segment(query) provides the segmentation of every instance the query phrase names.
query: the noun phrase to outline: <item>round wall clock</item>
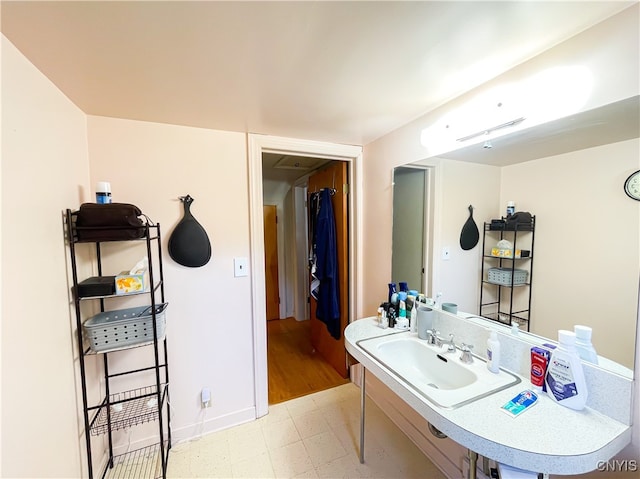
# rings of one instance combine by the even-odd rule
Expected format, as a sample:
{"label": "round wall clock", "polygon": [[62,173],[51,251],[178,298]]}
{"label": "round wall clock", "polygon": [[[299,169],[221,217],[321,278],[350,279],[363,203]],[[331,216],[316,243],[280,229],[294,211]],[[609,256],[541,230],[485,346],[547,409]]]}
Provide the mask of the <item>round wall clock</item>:
{"label": "round wall clock", "polygon": [[626,180],[624,184],[624,190],[627,195],[632,199],[640,201],[640,170],[637,170],[629,176]]}

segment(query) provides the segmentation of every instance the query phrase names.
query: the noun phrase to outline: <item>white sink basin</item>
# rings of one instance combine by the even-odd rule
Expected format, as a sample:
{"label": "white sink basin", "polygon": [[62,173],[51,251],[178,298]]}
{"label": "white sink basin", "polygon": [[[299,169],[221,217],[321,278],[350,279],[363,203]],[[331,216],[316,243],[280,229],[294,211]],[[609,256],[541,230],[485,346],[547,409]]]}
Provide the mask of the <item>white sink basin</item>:
{"label": "white sink basin", "polygon": [[492,373],[487,369],[485,360],[475,355],[471,364],[465,364],[460,361],[461,352],[447,353],[447,348],[428,345],[426,340],[419,339],[415,334],[406,332],[365,339],[355,343],[402,380],[410,387],[436,405],[443,408],[456,408],[509,387],[520,382],[519,377],[501,369],[499,373]]}

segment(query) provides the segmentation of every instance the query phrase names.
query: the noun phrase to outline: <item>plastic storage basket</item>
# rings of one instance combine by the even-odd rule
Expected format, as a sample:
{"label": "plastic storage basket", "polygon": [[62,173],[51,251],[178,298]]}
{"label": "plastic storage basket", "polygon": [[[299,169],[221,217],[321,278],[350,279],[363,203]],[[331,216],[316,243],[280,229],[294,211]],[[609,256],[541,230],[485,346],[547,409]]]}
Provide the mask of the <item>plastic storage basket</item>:
{"label": "plastic storage basket", "polygon": [[[85,336],[89,341],[91,350],[95,352],[102,352],[140,345],[153,341],[153,319],[151,305],[131,308],[102,312],[88,319],[83,326]],[[166,320],[165,312],[168,302],[155,305],[157,338],[162,339],[165,333]]]}
{"label": "plastic storage basket", "polygon": [[[528,276],[528,271],[520,269],[502,268],[490,268],[488,271],[488,281],[491,283],[508,286],[525,284]],[[513,283],[511,278],[512,274],[513,270]]]}

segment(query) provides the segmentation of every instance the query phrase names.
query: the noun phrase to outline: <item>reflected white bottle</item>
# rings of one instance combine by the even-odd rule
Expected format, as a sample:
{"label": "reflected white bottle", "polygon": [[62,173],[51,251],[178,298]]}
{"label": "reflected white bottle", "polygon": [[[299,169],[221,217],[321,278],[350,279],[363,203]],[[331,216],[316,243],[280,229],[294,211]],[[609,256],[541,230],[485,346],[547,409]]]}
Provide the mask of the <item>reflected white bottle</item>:
{"label": "reflected white bottle", "polygon": [[574,328],[576,339],[575,345],[581,359],[590,362],[594,364],[598,364],[598,358],[597,353],[591,342],[592,332],[592,328],[584,325],[576,325]]}
{"label": "reflected white bottle", "polygon": [[487,341],[487,367],[491,372],[495,373],[499,373],[500,355],[500,342],[498,341],[497,332],[491,330],[489,338]]}

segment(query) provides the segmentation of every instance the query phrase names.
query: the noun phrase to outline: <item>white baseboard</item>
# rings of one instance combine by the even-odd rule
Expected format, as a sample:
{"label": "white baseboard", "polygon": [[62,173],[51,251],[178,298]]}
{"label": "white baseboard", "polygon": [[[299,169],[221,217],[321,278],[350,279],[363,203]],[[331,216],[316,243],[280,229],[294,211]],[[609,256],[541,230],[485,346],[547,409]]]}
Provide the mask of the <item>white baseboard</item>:
{"label": "white baseboard", "polygon": [[256,410],[254,406],[225,415],[209,419],[178,428],[172,428],[172,445],[191,440],[197,439],[206,435],[256,420]]}

